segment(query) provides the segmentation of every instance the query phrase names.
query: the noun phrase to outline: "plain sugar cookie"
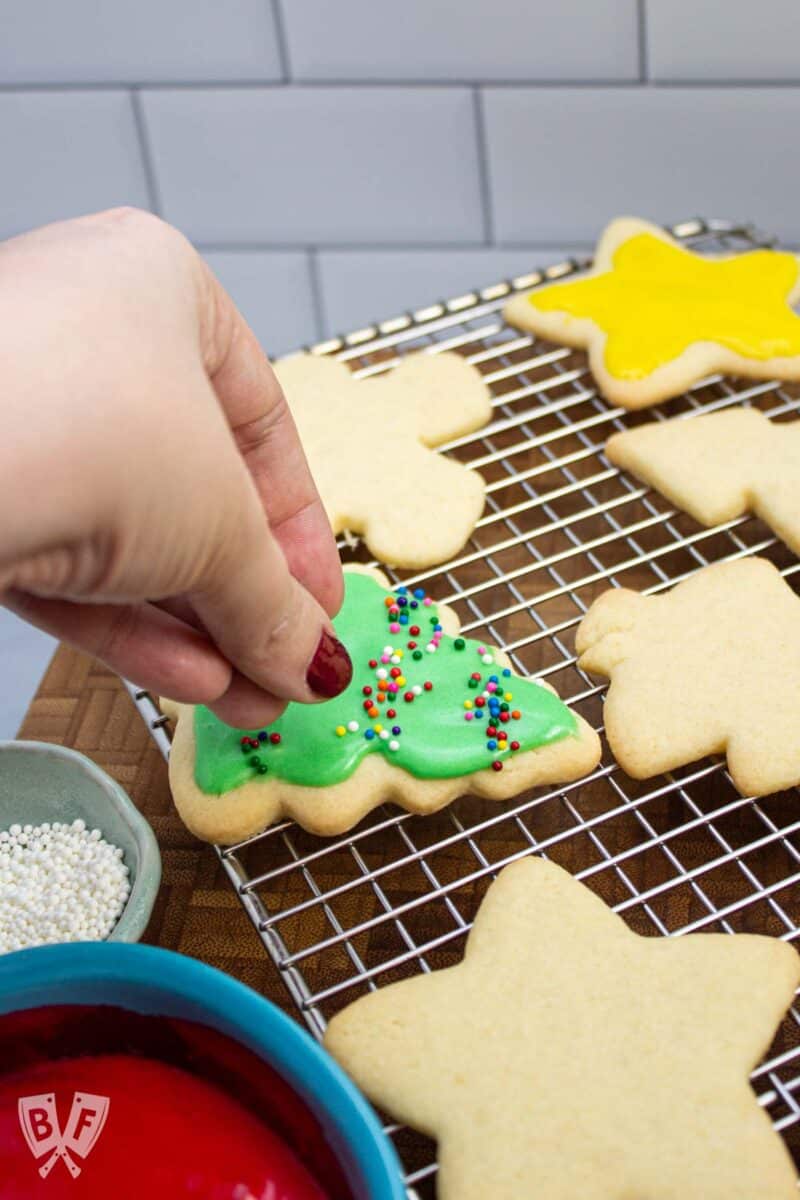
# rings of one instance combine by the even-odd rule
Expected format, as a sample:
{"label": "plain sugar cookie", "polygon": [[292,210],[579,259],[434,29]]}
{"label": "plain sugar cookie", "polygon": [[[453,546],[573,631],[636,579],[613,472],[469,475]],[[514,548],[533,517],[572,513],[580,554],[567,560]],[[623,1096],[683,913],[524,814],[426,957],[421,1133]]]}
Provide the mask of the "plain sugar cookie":
{"label": "plain sugar cookie", "polygon": [[288,816],[308,831],[323,835],[342,834],[383,801],[394,801],[411,813],[431,813],[466,792],[501,801],[539,784],[572,781],[593,770],[600,758],[598,735],[546,686],[513,674],[508,659],[497,649],[459,636],[455,613],[434,604],[421,588],[387,590],[385,578],[379,572],[345,568],[345,602],[334,623],[354,662],[353,680],[342,695],[318,705],[291,703],[281,717],[263,730],[233,730],[204,708],[162,702],[163,711],[178,720],[168,768],[176,810],[192,832],[206,840],[231,845]]}
{"label": "plain sugar cookie", "polygon": [[696,417],[652,423],[612,435],[604,452],[612,463],[629,471],[707,527],[728,522],[750,511],[766,522],[796,553],[800,554],[800,421],[775,424],[754,408],[737,408]]}
{"label": "plain sugar cookie", "polygon": [[437,1139],[439,1152],[438,1200],[797,1200],[797,1180],[791,1158],[748,1084],[749,1073],[765,1052],[800,979],[798,954],[788,943],[755,935],[697,934],[676,938],[638,937],[591,892],[554,864],[530,856],[503,869],[479,909],[461,965],[401,981],[361,997],[331,1020],[324,1045],[381,1110]]}
{"label": "plain sugar cookie", "polygon": [[628,775],[641,780],[713,754],[726,754],[732,780],[742,795],[766,795],[800,783],[800,600],[770,562],[756,557],[707,566],[663,595],[645,596],[622,587],[604,592],[592,605],[576,632],[579,667],[611,678],[604,707],[605,730],[613,753]]}
{"label": "plain sugar cookie", "polygon": [[510,300],[503,313],[508,323],[558,342],[587,349],[591,370],[604,397],[628,409],[643,408],[676,395],[713,371],[759,378],[800,379],[800,318],[790,307],[800,296],[800,259],[787,252],[760,250],[707,258],[686,248],[657,226],[632,218],[618,218],[609,224],[599,239],[592,270],[576,279],[554,282]]}
{"label": "plain sugar cookie", "polygon": [[479,371],[455,353],[419,354],[408,356],[398,367],[381,376],[358,380],[342,361],[306,354],[279,361],[273,366],[287,398],[316,483],[335,533],[361,534],[373,555],[385,564],[418,569],[452,558],[464,545],[483,511],[485,484],[480,475],[431,449],[449,440],[475,431],[492,419],[491,397]]}

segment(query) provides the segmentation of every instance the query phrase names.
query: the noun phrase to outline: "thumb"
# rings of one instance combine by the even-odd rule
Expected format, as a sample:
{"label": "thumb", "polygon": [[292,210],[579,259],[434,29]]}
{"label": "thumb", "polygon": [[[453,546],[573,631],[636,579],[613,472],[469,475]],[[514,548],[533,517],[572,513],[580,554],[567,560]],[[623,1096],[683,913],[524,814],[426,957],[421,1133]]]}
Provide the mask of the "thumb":
{"label": "thumb", "polygon": [[[280,699],[311,702],[332,698],[344,690],[352,679],[352,664],[345,646],[337,639],[327,613],[307,589],[291,575],[283,550],[273,534],[249,477],[242,471],[250,503],[227,510],[236,513],[236,529],[222,534],[223,549],[199,587],[188,596],[200,623],[235,670],[258,689]],[[224,695],[212,705],[224,717],[226,707]],[[241,681],[233,680],[231,687],[241,693]]]}

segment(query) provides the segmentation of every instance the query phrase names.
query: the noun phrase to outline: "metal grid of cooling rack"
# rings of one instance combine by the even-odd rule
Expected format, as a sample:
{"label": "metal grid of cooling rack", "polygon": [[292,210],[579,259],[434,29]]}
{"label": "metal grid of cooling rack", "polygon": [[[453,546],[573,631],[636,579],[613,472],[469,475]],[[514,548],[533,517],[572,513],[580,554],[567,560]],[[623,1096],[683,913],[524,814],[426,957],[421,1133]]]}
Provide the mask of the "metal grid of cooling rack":
{"label": "metal grid of cooling rack", "polygon": [[[333,1012],[370,988],[459,961],[472,919],[490,880],[503,865],[530,852],[550,856],[594,889],[640,933],[670,935],[699,930],[762,932],[792,941],[800,936],[800,812],[795,791],[757,800],[738,796],[722,761],[709,760],[643,783],[625,777],[605,747],[602,765],[586,780],[497,804],[466,796],[438,814],[418,818],[384,806],[347,835],[323,841],[286,822],[230,849],[218,850],[222,864],[302,1018],[318,1037]],[[456,350],[481,370],[493,393],[493,421],[477,434],[453,440],[442,451],[480,470],[488,482],[486,511],[463,553],[444,566],[410,576],[389,572],[395,582],[423,583],[432,595],[455,606],[466,632],[504,646],[518,671],[549,678],[564,699],[601,730],[603,688],[576,668],[574,630],[597,593],[616,584],[651,593],[667,588],[708,563],[758,553],[770,558],[800,591],[800,564],[760,521],[746,517],[706,530],[608,463],[602,449],[609,433],[643,420],[687,417],[740,404],[757,406],[777,421],[800,411],[800,389],[772,382],[742,383],[715,376],[702,381],[682,397],[636,416],[610,406],[597,395],[583,354],[527,336],[504,325],[500,310],[509,294],[578,271],[586,263],[571,261],[314,346],[312,352],[340,357],[361,377],[390,370],[406,352]],[[752,1081],[759,1099],[796,1154],[800,1149],[800,1010],[794,1007]],[[673,227],[673,234],[701,252],[737,251],[772,244],[749,227],[696,220]],[[404,1129],[388,1125],[407,1170],[408,1196],[433,1197],[436,1165],[433,1144]],[[165,754],[169,740],[150,696],[130,689]],[[343,559],[367,560],[362,551],[342,544]]]}

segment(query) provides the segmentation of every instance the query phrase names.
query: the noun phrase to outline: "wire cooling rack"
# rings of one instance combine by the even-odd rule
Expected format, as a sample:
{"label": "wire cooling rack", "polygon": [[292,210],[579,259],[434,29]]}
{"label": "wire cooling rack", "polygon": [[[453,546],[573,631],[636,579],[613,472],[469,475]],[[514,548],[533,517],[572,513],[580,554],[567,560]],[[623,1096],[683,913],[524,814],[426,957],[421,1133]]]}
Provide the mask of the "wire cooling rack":
{"label": "wire cooling rack", "polygon": [[[788,941],[800,936],[800,809],[796,790],[756,800],[739,796],[722,760],[708,760],[642,783],[627,778],[605,747],[602,763],[590,777],[568,786],[533,791],[499,804],[466,796],[438,814],[417,818],[386,805],[342,838],[319,839],[286,822],[218,854],[297,1011],[318,1038],[332,1014],[367,990],[460,961],[469,925],[492,878],[504,864],[533,852],[553,859],[595,890],[641,934],[672,935],[702,930],[769,934]],[[480,369],[493,394],[493,421],[479,433],[451,441],[442,451],[480,471],[488,483],[486,511],[462,553],[444,566],[410,576],[388,572],[395,582],[424,584],[431,595],[456,607],[465,633],[503,645],[519,672],[547,678],[570,705],[601,730],[603,688],[576,667],[574,630],[595,596],[612,585],[657,594],[709,563],[759,553],[774,562],[800,591],[800,564],[760,521],[747,516],[707,530],[607,462],[602,447],[611,432],[640,422],[751,404],[779,421],[800,411],[800,389],[771,382],[745,384],[713,375],[677,399],[634,417],[597,396],[584,354],[536,339],[505,326],[500,310],[510,294],[573,273],[588,264],[573,260],[313,346],[313,353],[338,357],[362,377],[390,371],[406,353],[456,351]],[[793,1008],[768,1056],[751,1077],[758,1098],[797,1156],[800,1149],[800,1010]],[[739,251],[772,244],[749,227],[699,219],[673,227],[674,236],[703,252]],[[435,1148],[426,1138],[389,1124],[404,1166],[410,1198],[434,1196]],[[166,756],[170,744],[151,698],[131,690]],[[344,560],[369,561],[357,546],[341,545]]]}

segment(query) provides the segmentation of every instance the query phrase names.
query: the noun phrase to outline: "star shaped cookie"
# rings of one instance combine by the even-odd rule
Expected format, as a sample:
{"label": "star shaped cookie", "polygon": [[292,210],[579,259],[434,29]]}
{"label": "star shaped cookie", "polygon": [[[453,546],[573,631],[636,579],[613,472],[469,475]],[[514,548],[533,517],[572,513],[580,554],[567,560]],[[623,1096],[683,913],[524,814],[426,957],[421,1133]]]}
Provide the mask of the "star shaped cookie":
{"label": "star shaped cookie", "polygon": [[794,1200],[797,1180],[790,1157],[749,1086],[747,1077],[767,1048],[800,979],[798,954],[784,942],[752,935],[698,934],[673,939],[640,937],[564,870],[542,859],[526,858],[503,869],[481,904],[461,965],[399,982],[360,998],[331,1020],[325,1044],[366,1093],[393,1117],[437,1138],[439,1153],[438,1200]]}
{"label": "star shaped cookie", "polygon": [[690,251],[656,226],[631,217],[613,220],[599,239],[592,270],[581,278],[554,283],[515,298],[504,308],[504,317],[511,324],[564,344],[587,348],[591,370],[605,398],[628,409],[639,409],[676,395],[712,371],[761,378],[800,379],[800,318],[790,307],[800,296],[800,260],[791,253],[763,250],[709,258]]}
{"label": "star shaped cookie", "polygon": [[338,360],[306,354],[276,362],[274,369],[286,395],[314,477],[334,531],[362,535],[373,556],[386,564],[417,569],[437,564],[454,556],[464,545],[482,512],[486,485],[480,475],[430,449],[479,428],[492,418],[491,397],[479,371],[455,353],[417,354],[407,357],[396,369],[378,377],[359,380]]}
{"label": "star shaped cookie", "polygon": [[772,424],[760,411],[750,408],[737,408],[692,418],[650,423],[612,435],[604,450],[612,463],[628,470],[706,526],[724,523],[750,511],[765,521],[796,553],[800,554],[800,421]]}
{"label": "star shaped cookie", "polygon": [[764,795],[800,784],[800,601],[772,563],[756,557],[707,566],[663,595],[645,596],[622,587],[606,591],[593,603],[576,632],[579,667],[611,678],[604,708],[605,730],[614,755],[628,775],[641,780],[713,754],[725,753],[733,782],[743,795]]}

